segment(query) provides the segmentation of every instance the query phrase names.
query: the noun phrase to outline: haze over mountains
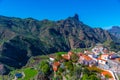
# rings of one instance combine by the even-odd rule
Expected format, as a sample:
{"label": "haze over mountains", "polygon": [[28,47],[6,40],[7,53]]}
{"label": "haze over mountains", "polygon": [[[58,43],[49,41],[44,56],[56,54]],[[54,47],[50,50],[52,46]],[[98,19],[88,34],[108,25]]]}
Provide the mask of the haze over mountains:
{"label": "haze over mountains", "polygon": [[120,39],[120,26],[113,26],[112,28],[107,31],[109,32],[113,35]]}
{"label": "haze over mountains", "polygon": [[108,40],[110,40],[118,43],[119,41],[115,36],[111,35],[108,31],[104,30],[101,28],[92,28],[89,26],[80,21],[78,16],[76,13],[75,16],[71,17],[66,18],[68,19],[57,21],[44,20],[40,21],[35,19],[29,18],[25,19],[10,17],[0,16],[0,62],[5,65],[17,68],[19,68],[25,65],[30,57],[39,55],[52,53],[60,51],[69,51],[70,49],[77,48],[87,48],[93,46],[97,43],[102,43]]}

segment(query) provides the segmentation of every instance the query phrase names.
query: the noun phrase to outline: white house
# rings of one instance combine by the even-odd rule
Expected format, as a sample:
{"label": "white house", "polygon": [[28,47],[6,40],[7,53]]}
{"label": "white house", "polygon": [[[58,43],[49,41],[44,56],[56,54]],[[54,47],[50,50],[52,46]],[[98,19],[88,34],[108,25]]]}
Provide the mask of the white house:
{"label": "white house", "polygon": [[98,59],[98,63],[103,64],[107,64],[107,61],[103,59],[99,58]]}
{"label": "white house", "polygon": [[108,60],[109,55],[107,54],[103,54],[99,57],[104,60]]}

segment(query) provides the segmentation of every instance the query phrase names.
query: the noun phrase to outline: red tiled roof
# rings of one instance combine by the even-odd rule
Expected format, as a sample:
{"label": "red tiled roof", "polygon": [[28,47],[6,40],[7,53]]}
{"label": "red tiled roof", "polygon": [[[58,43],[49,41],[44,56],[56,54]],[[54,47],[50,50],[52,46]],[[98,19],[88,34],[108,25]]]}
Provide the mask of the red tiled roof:
{"label": "red tiled roof", "polygon": [[67,60],[70,60],[70,55],[66,54],[65,54],[61,56],[63,57],[63,58]]}
{"label": "red tiled roof", "polygon": [[109,56],[109,54],[103,54],[98,58],[102,58],[106,56]]}
{"label": "red tiled roof", "polygon": [[116,58],[116,60],[120,61],[120,58]]}
{"label": "red tiled roof", "polygon": [[88,61],[92,60],[92,58],[90,58],[90,57],[86,55],[82,55],[84,59]]}
{"label": "red tiled roof", "polygon": [[59,66],[60,66],[60,62],[54,62],[53,65],[53,70],[56,71],[57,71]]}
{"label": "red tiled roof", "polygon": [[70,60],[70,58],[73,53],[74,52],[68,52],[68,54],[63,54],[62,57],[67,60]]}
{"label": "red tiled roof", "polygon": [[67,52],[69,53],[67,54],[71,56],[73,53],[74,52]]}
{"label": "red tiled roof", "polygon": [[59,66],[60,64],[60,62],[54,62],[53,65],[55,66]]}
{"label": "red tiled roof", "polygon": [[105,76],[107,75],[111,77],[112,79],[113,77],[111,73],[107,71],[104,71],[100,73]]}
{"label": "red tiled roof", "polygon": [[53,70],[56,72],[58,69],[58,67],[54,66],[53,65]]}

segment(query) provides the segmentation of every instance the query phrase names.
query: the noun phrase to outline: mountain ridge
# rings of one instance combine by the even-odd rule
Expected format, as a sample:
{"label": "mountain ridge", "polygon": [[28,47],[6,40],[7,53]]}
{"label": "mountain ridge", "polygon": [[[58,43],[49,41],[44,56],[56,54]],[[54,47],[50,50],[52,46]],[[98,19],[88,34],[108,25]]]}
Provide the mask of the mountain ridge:
{"label": "mountain ridge", "polygon": [[[0,50],[1,54],[0,52],[1,57],[0,58],[0,62],[7,65],[12,67],[19,68],[25,65],[30,57],[39,55],[53,53],[61,51],[69,51],[70,49],[79,48],[87,48],[93,46],[97,43],[102,43],[108,40],[114,41],[115,42],[119,40],[107,31],[102,29],[103,28],[92,28],[79,20],[79,17],[76,13],[75,16],[71,17],[69,17],[66,19],[57,21],[43,20],[41,21],[30,18],[23,19],[19,18],[7,17],[2,16],[2,18],[0,18],[0,43],[1,45]],[[11,62],[13,63],[10,63]]]}
{"label": "mountain ridge", "polygon": [[120,39],[120,26],[112,26],[112,28],[107,30],[109,31],[107,32],[109,32],[113,35]]}

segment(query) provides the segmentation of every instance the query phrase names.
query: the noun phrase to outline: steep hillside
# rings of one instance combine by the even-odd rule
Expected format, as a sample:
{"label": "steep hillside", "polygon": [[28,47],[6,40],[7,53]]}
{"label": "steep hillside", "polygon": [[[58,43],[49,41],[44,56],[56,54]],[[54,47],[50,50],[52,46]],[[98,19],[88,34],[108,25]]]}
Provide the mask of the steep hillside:
{"label": "steep hillside", "polygon": [[118,40],[113,36],[111,35],[106,31],[102,29],[98,28],[92,28],[85,24],[80,21],[78,16],[77,14],[73,17],[68,17],[67,19],[58,21],[43,20],[41,21],[30,18],[24,19],[16,18],[12,17],[8,17],[0,16],[0,50],[1,54],[0,58],[0,62],[9,66],[16,67],[14,68],[19,68],[25,65],[28,59],[32,56],[36,56],[38,55],[52,53],[60,51],[69,51],[70,49],[77,48],[85,48],[90,47],[96,44],[97,43],[102,43],[106,41],[106,40],[110,40],[115,42]]}
{"label": "steep hillside", "polygon": [[113,26],[112,28],[107,31],[109,32],[113,35],[120,39],[120,26]]}

